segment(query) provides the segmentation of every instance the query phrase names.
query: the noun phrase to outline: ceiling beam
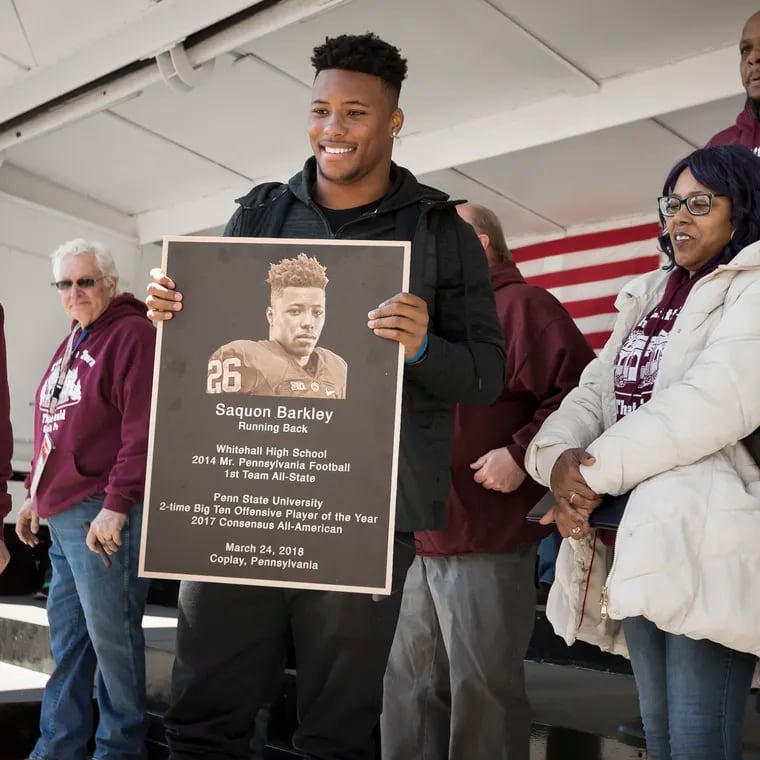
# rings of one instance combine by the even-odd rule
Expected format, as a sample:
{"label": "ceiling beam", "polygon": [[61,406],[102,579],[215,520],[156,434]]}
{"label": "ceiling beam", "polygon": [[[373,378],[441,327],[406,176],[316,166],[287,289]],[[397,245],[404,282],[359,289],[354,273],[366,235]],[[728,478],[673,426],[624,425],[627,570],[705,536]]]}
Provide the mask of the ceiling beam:
{"label": "ceiling beam", "polygon": [[142,245],[160,241],[164,235],[185,235],[226,224],[236,208],[235,199],[247,193],[253,185],[268,181],[282,180],[287,178],[264,177],[253,181],[241,181],[220,192],[165,208],[143,212],[134,216],[139,241]]}
{"label": "ceiling beam", "polygon": [[82,223],[129,242],[137,244],[137,228],[134,218],[111,207],[6,162],[0,169],[0,192],[6,200],[12,199],[27,206],[33,206],[41,211],[63,217],[75,223]]}
{"label": "ceiling beam", "polygon": [[[118,32],[82,47],[68,57],[46,66],[34,69],[0,92],[0,124],[19,116],[137,61],[150,59],[174,46],[191,35],[239,12],[257,5],[260,0],[164,0],[152,6],[136,20],[120,28]],[[261,27],[277,28],[279,18],[283,25],[302,20],[344,3],[349,0],[282,0],[262,12]],[[196,46],[198,54],[204,61],[203,54],[207,49],[212,52],[213,42],[203,41]],[[229,35],[231,49],[240,43]],[[103,108],[112,104],[106,102]]]}
{"label": "ceiling beam", "polygon": [[[92,85],[84,90],[14,124],[2,130],[2,117],[0,116],[0,150],[53,131],[73,122],[100,112],[139,94],[142,90],[161,81],[164,75],[155,61],[123,74],[116,74],[107,81]],[[222,30],[206,37],[185,50],[188,65],[195,67],[208,63],[250,41],[289,25],[301,22],[353,0],[279,0],[276,4],[264,8],[256,13],[237,20]],[[0,90],[0,115],[5,103],[5,91]],[[170,45],[183,45],[175,39]],[[190,4],[196,0],[183,0]],[[152,51],[149,58],[159,51]]]}
{"label": "ceiling beam", "polygon": [[[394,158],[417,174],[439,170],[570,138],[688,108],[739,94],[743,91],[738,76],[736,46],[731,46],[653,69],[602,81],[598,91],[584,96],[560,95],[509,111],[482,117],[441,129],[415,133],[404,137],[396,148]],[[620,146],[627,151],[639,146]]]}
{"label": "ceiling beam", "polygon": [[175,43],[204,28],[259,2],[250,0],[164,0],[153,5],[137,19],[123,26],[115,33],[81,47],[68,57],[45,66],[34,69],[3,90],[0,99],[0,123],[16,117],[62,95],[134,62],[151,57]]}

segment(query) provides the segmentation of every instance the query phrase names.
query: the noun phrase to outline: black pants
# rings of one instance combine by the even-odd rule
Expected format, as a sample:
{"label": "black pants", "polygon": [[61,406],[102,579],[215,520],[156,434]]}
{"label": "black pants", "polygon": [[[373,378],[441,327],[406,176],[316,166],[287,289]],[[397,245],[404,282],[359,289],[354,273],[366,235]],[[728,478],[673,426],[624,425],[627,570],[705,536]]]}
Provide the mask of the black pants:
{"label": "black pants", "polygon": [[395,542],[392,595],[375,602],[370,595],[335,592],[309,591],[183,581],[180,588],[176,659],[173,672],[171,705],[165,718],[171,760],[249,758],[249,740],[257,709],[272,698],[272,691],[283,666],[287,643],[292,635],[296,659],[299,726],[293,738],[294,747],[309,757],[321,760],[374,760],[375,754],[374,732],[382,709],[383,678],[398,618],[405,576],[415,554],[412,537],[397,538]]}

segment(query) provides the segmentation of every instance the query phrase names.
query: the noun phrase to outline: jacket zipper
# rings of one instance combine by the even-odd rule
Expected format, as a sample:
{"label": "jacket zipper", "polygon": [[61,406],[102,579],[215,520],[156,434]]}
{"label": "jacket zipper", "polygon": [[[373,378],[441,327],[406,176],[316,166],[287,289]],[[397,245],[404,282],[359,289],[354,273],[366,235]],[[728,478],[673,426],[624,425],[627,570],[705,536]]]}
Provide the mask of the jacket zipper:
{"label": "jacket zipper", "polygon": [[[608,620],[609,604],[609,588],[612,576],[617,562],[618,554],[615,544],[613,547],[613,561],[604,584],[601,589],[600,604],[600,616],[602,620]],[[619,525],[617,533],[621,532],[625,516],[625,511],[624,511]]]}
{"label": "jacket zipper", "polygon": [[603,586],[601,591],[600,608],[600,614],[602,620],[606,620],[608,617],[608,586]]}
{"label": "jacket zipper", "polygon": [[335,231],[334,236],[337,240],[338,239],[342,238],[342,234],[345,228],[355,224],[371,218],[377,216],[377,210],[373,211],[365,212],[358,217],[342,225]]}
{"label": "jacket zipper", "polygon": [[[617,552],[613,546],[613,562],[608,573],[605,583],[602,587],[600,598],[600,616],[602,620],[607,620],[609,616],[609,587],[616,564],[617,560]],[[693,286],[689,295],[693,293],[704,283],[716,275],[716,273],[723,269],[724,265],[719,265],[717,268],[703,277]],[[625,518],[625,511],[618,527],[618,534],[622,529]],[[677,317],[682,316],[683,308]]]}
{"label": "jacket zipper", "polygon": [[319,207],[311,200],[309,200],[309,207],[315,212],[322,222],[324,227],[328,234],[328,239],[336,239],[336,233],[332,229],[326,218]]}

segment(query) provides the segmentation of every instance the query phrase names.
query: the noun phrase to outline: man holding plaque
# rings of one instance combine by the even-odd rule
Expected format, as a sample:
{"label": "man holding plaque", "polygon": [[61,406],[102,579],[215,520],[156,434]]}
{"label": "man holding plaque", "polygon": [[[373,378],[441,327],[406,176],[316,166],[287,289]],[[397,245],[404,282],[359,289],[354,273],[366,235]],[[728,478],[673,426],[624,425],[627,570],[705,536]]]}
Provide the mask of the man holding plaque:
{"label": "man holding plaque", "polygon": [[[392,594],[385,598],[342,592],[286,589],[183,581],[180,593],[176,659],[171,704],[165,720],[172,759],[248,757],[248,740],[257,708],[269,698],[291,637],[295,648],[300,725],[292,738],[296,748],[308,757],[323,760],[372,760],[375,756],[374,734],[382,707],[383,677],[399,613],[404,578],[415,553],[413,531],[443,527],[448,489],[454,404],[461,402],[490,404],[502,390],[505,372],[503,337],[490,285],[486,258],[474,230],[460,219],[447,195],[419,184],[413,174],[391,162],[392,147],[405,119],[397,101],[408,68],[398,49],[371,34],[331,37],[313,51],[315,73],[308,130],[314,155],[287,184],[271,183],[255,187],[240,203],[224,234],[242,237],[412,241],[410,291],[391,295],[368,314],[369,341],[379,337],[401,343],[405,359]],[[167,319],[182,308],[182,297],[168,277],[154,269],[147,302],[153,319]],[[366,431],[356,431],[357,444]]]}

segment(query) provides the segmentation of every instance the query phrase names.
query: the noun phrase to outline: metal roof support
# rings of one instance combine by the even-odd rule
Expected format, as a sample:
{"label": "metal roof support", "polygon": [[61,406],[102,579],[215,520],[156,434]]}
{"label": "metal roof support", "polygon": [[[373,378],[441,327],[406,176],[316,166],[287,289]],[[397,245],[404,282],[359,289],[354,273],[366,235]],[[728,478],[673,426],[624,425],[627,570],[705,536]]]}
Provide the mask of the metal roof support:
{"label": "metal roof support", "polygon": [[167,51],[160,53],[156,56],[156,62],[160,73],[165,83],[172,89],[179,92],[187,92],[203,84],[208,81],[214,69],[215,59],[196,67],[190,62],[183,43],[178,43]]}
{"label": "metal roof support", "polygon": [[[259,11],[215,34],[180,52],[176,49],[172,59],[171,48],[168,54],[175,77],[170,74],[169,79],[199,83],[212,72],[201,67],[217,57],[277,30],[320,14],[347,3],[352,0],[282,0],[276,4]],[[137,69],[80,93],[11,127],[0,131],[0,151],[29,139],[51,132],[73,122],[107,109],[138,95],[143,90],[165,79],[156,60]],[[167,72],[169,66],[162,64]],[[177,42],[172,49],[182,44]],[[161,50],[156,57],[166,52]]]}

